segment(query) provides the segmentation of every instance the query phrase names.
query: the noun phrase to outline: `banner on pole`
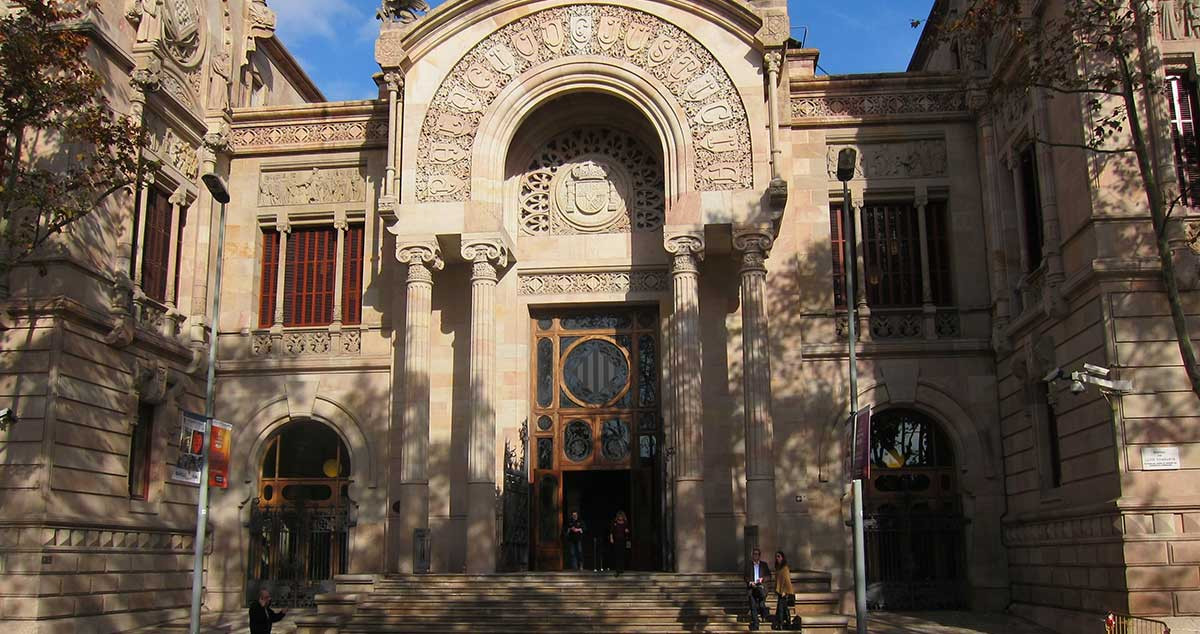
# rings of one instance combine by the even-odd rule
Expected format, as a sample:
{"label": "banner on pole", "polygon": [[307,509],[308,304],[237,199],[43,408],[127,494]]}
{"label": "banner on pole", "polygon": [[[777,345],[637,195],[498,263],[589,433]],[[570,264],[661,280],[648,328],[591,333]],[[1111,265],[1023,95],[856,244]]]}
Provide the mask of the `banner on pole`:
{"label": "banner on pole", "polygon": [[[203,463],[203,450],[206,427],[206,417],[197,413],[184,411],[182,415],[178,444],[179,454],[175,464],[170,470],[169,479],[174,482],[199,486]],[[212,421],[209,451],[209,487],[228,488],[232,425],[215,419]]]}
{"label": "banner on pole", "polygon": [[231,448],[231,434],[232,426],[228,423],[214,419],[212,423],[212,437],[209,452],[210,465],[209,472],[209,485],[216,488],[228,489],[228,482]]}
{"label": "banner on pole", "polygon": [[198,485],[200,481],[200,475],[202,464],[202,453],[205,431],[206,418],[200,414],[184,411],[181,418],[181,424],[178,443],[179,453],[175,465],[170,469],[169,479],[174,482],[188,484]]}
{"label": "banner on pole", "polygon": [[850,481],[858,479],[867,480],[870,476],[871,407],[869,406],[857,412],[855,416],[847,419],[844,448],[845,447],[844,462],[846,480]]}

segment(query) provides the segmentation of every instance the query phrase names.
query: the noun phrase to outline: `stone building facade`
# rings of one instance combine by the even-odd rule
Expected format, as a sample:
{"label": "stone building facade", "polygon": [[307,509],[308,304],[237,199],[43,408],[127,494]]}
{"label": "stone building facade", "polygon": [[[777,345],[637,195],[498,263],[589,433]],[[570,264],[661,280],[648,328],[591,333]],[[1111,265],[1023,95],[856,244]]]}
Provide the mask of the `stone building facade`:
{"label": "stone building facade", "polygon": [[[215,416],[233,425],[229,488],[213,490],[205,604],[213,611],[237,611],[262,583],[300,604],[338,575],[562,568],[562,516],[577,509],[596,527],[622,508],[632,520],[634,568],[687,572],[740,570],[749,544],[787,552],[794,567],[831,572],[835,590],[852,590],[845,455],[847,294],[859,310],[859,402],[876,413],[866,502],[872,606],[1007,608],[1070,632],[1091,627],[1102,609],[1171,617],[1200,613],[1194,418],[1199,410],[1179,363],[1142,211],[1105,165],[1073,151],[1027,145],[1037,129],[1083,130],[1078,108],[1037,99],[996,113],[929,34],[905,74],[818,77],[816,52],[791,39],[783,0],[455,1],[425,15],[405,2],[384,2],[376,51],[378,100],[327,103],[273,35],[274,16],[262,0],[110,1],[84,21],[119,111],[144,114],[164,166],[150,183],[83,222],[47,261],[49,276],[14,272],[5,318],[1,404],[9,403],[21,421],[0,436],[0,616],[22,631],[119,631],[186,613],[197,487],[175,482],[182,411],[201,411],[219,207],[197,179],[210,170],[228,178]],[[1137,386],[1127,396],[1075,395],[1042,380],[1053,368],[1077,369],[1084,361],[1108,367]],[[842,185],[835,176],[839,149],[859,152],[850,189],[858,246],[856,293],[842,288]],[[1155,44],[1182,87],[1194,86],[1196,41],[1183,18],[1171,18]],[[1177,468],[1146,471],[1142,449],[1175,448]]]}

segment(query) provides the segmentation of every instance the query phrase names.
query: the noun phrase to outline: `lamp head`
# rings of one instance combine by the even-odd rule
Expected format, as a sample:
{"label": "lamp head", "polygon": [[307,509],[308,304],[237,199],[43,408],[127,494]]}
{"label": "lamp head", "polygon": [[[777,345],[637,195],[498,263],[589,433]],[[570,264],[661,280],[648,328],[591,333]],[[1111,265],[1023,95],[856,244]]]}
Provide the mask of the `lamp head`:
{"label": "lamp head", "polygon": [[7,407],[0,409],[0,431],[5,431],[19,422],[16,413],[10,408]]}
{"label": "lamp head", "polygon": [[201,179],[215,200],[223,204],[228,203],[231,199],[226,185],[223,178],[213,172],[202,174]]}
{"label": "lamp head", "polygon": [[837,166],[837,176],[838,180],[844,183],[853,179],[855,172],[857,155],[857,151],[853,148],[844,148],[839,151]]}

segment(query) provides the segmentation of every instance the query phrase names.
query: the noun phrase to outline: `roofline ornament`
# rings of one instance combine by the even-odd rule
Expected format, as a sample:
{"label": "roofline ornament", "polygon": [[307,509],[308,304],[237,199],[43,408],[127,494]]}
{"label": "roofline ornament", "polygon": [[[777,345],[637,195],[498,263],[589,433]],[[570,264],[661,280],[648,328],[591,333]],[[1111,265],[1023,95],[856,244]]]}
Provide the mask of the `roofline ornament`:
{"label": "roofline ornament", "polygon": [[382,4],[376,13],[376,19],[387,23],[410,24],[418,20],[430,11],[430,5],[424,0],[382,0]]}

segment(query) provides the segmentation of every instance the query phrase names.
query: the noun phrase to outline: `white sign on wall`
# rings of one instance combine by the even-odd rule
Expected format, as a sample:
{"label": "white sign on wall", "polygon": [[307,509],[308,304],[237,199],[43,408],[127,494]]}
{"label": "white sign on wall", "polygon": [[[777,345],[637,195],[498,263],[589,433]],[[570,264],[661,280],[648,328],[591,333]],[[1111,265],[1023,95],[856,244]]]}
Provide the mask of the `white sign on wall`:
{"label": "white sign on wall", "polygon": [[1143,470],[1178,470],[1181,468],[1179,447],[1143,447],[1141,451]]}

